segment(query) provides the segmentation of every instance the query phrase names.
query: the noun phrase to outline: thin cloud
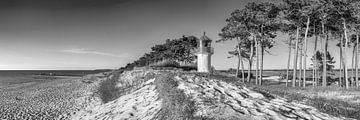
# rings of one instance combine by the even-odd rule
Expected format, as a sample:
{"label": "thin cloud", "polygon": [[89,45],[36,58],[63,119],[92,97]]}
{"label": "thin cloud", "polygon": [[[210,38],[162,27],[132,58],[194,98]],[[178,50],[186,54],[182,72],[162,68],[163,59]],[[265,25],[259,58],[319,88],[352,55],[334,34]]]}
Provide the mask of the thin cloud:
{"label": "thin cloud", "polygon": [[130,2],[134,0],[0,0],[0,9],[7,8],[18,8],[22,9],[26,8],[35,9],[51,9],[49,10],[58,9],[65,9],[92,8],[107,8],[120,4],[124,4]]}
{"label": "thin cloud", "polygon": [[78,54],[88,54],[99,55],[106,56],[115,57],[122,58],[126,56],[125,54],[121,55],[119,55],[111,53],[101,52],[97,51],[87,50],[83,48],[75,48],[77,49],[72,49],[62,50],[61,52],[69,53]]}

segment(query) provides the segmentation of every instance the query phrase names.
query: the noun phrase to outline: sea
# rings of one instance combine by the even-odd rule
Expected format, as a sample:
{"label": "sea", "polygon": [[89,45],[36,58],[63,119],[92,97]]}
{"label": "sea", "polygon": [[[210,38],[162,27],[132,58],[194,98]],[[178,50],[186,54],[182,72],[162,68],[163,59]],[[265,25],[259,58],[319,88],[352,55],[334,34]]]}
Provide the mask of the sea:
{"label": "sea", "polygon": [[110,70],[104,69],[106,70],[0,70],[0,86],[5,86],[9,85],[18,84],[24,83],[41,81],[49,79],[50,80],[62,77],[79,77],[90,74],[102,73],[103,72],[112,71]]}

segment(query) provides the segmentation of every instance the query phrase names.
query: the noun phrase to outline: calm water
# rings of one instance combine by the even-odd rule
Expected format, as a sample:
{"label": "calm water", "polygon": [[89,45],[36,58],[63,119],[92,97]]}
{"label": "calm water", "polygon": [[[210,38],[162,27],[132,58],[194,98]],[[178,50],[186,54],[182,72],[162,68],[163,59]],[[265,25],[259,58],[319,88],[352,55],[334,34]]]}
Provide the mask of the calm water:
{"label": "calm water", "polygon": [[66,77],[64,76],[80,77],[88,74],[92,74],[104,72],[108,71],[110,70],[0,70],[0,86],[25,83],[32,82],[38,82],[46,80],[53,80],[61,76]]}

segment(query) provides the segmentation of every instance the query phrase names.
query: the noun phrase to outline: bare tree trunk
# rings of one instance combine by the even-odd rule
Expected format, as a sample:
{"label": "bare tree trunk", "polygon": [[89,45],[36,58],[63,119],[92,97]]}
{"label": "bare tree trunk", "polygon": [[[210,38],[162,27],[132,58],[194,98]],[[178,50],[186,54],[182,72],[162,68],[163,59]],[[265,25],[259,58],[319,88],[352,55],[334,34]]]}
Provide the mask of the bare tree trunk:
{"label": "bare tree trunk", "polygon": [[[327,53],[329,53],[328,50],[329,34],[327,32],[326,34],[325,45],[325,50],[326,52],[325,56],[326,62],[325,63],[326,77],[327,78],[328,67],[327,64],[328,58],[327,57]],[[328,82],[326,78],[325,80],[325,84],[327,85],[327,81]]]}
{"label": "bare tree trunk", "polygon": [[251,83],[251,78],[250,77],[252,65],[252,63],[249,59],[248,63],[249,61],[248,68],[249,66],[248,70],[248,74],[247,78],[249,83]]}
{"label": "bare tree trunk", "polygon": [[[324,71],[323,70],[321,67],[323,61],[320,61],[319,59],[318,67],[319,69],[318,68],[317,84],[318,82],[319,86],[322,86],[322,82],[319,81],[321,80],[323,76],[322,75]],[[323,53],[324,51],[325,41],[323,36],[325,31],[324,29],[324,25],[322,22],[321,26],[322,30],[320,37],[320,43],[321,49],[318,51],[322,51],[319,53]]]}
{"label": "bare tree trunk", "polygon": [[[317,85],[316,80],[317,82],[317,64],[318,64],[316,59],[314,59],[313,66],[313,73],[312,78],[313,76],[313,86],[316,86]],[[316,32],[316,24],[314,21],[313,25],[314,23],[314,28],[315,38],[315,42],[313,54],[316,55],[317,49],[318,36]]]}
{"label": "bare tree trunk", "polygon": [[256,47],[256,65],[255,78],[256,84],[259,84],[258,74],[259,70],[259,45],[258,41],[255,41]]}
{"label": "bare tree trunk", "polygon": [[[264,50],[263,39],[260,39],[260,44],[259,44],[261,49],[260,53],[261,55],[260,61],[261,61],[260,65],[260,69],[259,74],[260,75],[259,80],[259,84],[262,85],[263,75],[263,66],[264,54]],[[261,35],[263,31],[263,25],[261,25]]]}
{"label": "bare tree trunk", "polygon": [[351,70],[351,86],[355,86],[356,85],[355,82],[354,75],[355,75],[354,71],[355,73],[354,69],[354,65],[355,53],[355,47],[357,46],[354,45],[352,53],[352,57]]}
{"label": "bare tree trunk", "polygon": [[[251,73],[252,61],[254,49],[253,50],[254,45],[253,47],[253,41],[251,41],[251,45],[249,46],[251,46],[250,51],[251,52],[249,58],[250,56],[249,61],[248,75],[247,78],[249,83],[251,83],[251,75],[250,77]],[[256,36],[255,39],[253,40],[256,40]]]}
{"label": "bare tree trunk", "polygon": [[318,86],[319,77],[319,73],[317,67],[315,70],[315,84],[314,82],[315,86]]}
{"label": "bare tree trunk", "polygon": [[[313,64],[315,65],[313,65],[314,69],[313,67],[314,70],[313,77],[313,86],[317,86],[317,74],[318,62],[315,58],[314,62],[315,61]],[[315,55],[316,55],[317,49],[318,36],[316,34],[315,39],[314,54]],[[315,27],[314,29],[316,29]]]}
{"label": "bare tree trunk", "polygon": [[349,87],[348,75],[347,62],[347,55],[346,55],[348,43],[347,33],[346,22],[347,21],[343,20],[344,33],[345,41],[344,56],[344,69],[345,69],[344,73],[345,79],[344,78],[345,82],[345,86],[347,90]]}
{"label": "bare tree trunk", "polygon": [[[238,65],[236,73],[236,77],[238,77],[239,73],[240,64],[242,64],[242,59],[241,52],[242,52],[240,47],[240,43],[239,42],[237,47],[238,53]],[[243,67],[243,65],[241,65],[242,67],[242,80],[244,83],[245,79],[245,78],[243,74],[244,74]]]}
{"label": "bare tree trunk", "polygon": [[359,72],[358,69],[358,64],[359,60],[358,56],[359,46],[359,35],[360,34],[356,33],[356,49],[355,56],[356,54],[355,59],[355,76],[356,86],[358,89],[359,85],[359,81],[360,83],[358,73]]}
{"label": "bare tree trunk", "polygon": [[264,55],[264,50],[265,50],[263,45],[261,44],[263,43],[260,44],[261,48],[261,58],[260,62],[261,60],[260,67],[260,79],[259,84],[262,85],[262,84],[263,80],[262,82],[263,74],[263,69]]}
{"label": "bare tree trunk", "polygon": [[309,29],[310,19],[310,18],[308,15],[307,22],[307,26],[305,31],[304,46],[304,58],[303,60],[304,62],[303,61],[304,65],[303,80],[304,78],[303,83],[303,87],[306,87],[306,70],[307,58],[306,60],[307,56],[307,37]]}
{"label": "bare tree trunk", "polygon": [[[327,75],[326,65],[327,63],[326,56],[327,52],[326,47],[327,42],[327,38],[323,39],[326,41],[322,43],[324,44],[324,45],[323,54],[324,54],[323,59],[323,71],[322,82],[322,86],[326,86],[327,84],[327,79],[326,81]],[[323,37],[325,36],[324,23],[322,23]]]}
{"label": "bare tree trunk", "polygon": [[294,63],[292,64],[294,64],[293,68],[294,66],[293,71],[293,76],[292,83],[292,87],[295,87],[296,83],[296,79],[297,73],[296,75],[297,69],[297,62],[298,50],[299,36],[299,27],[297,27],[296,33],[295,48]]}
{"label": "bare tree trunk", "polygon": [[301,41],[301,43],[299,47],[301,48],[299,51],[299,78],[298,76],[299,80],[296,82],[298,82],[298,86],[301,87],[302,73],[303,66],[302,63],[303,52],[302,54],[303,49],[302,46],[303,48],[303,43],[302,42],[304,41]]}
{"label": "bare tree trunk", "polygon": [[237,64],[236,75],[235,73],[236,79],[239,75],[240,63],[241,58],[238,54],[237,58],[238,60]]}
{"label": "bare tree trunk", "polygon": [[313,67],[312,72],[312,86],[316,86],[314,85],[315,81],[315,69]]}
{"label": "bare tree trunk", "polygon": [[316,77],[317,77],[316,73],[317,75],[317,71],[315,67],[313,70],[313,79],[312,83],[313,81],[312,86],[316,86],[317,85],[316,81],[317,81]]}
{"label": "bare tree trunk", "polygon": [[286,88],[288,86],[289,74],[290,65],[291,57],[292,42],[292,40],[290,36],[289,39],[290,37],[289,44],[289,49],[288,54],[289,52],[288,57],[287,67],[286,76],[286,84],[285,82]]}
{"label": "bare tree trunk", "polygon": [[243,59],[241,59],[240,62],[241,62],[241,66],[242,76],[242,80],[243,84],[245,82],[245,78],[244,74],[245,76],[244,69]]}
{"label": "bare tree trunk", "polygon": [[339,85],[341,88],[342,84],[342,76],[343,62],[343,54],[342,56],[343,52],[343,38],[342,40],[343,36],[341,36],[340,41],[340,63],[339,78]]}
{"label": "bare tree trunk", "polygon": [[[237,58],[238,56],[238,61],[237,65],[236,76],[235,74],[236,78],[239,76],[239,71],[241,62],[241,58],[238,54]],[[242,81],[244,81],[244,77],[242,75]]]}
{"label": "bare tree trunk", "polygon": [[[342,87],[342,83],[343,85],[342,80],[343,82],[342,77],[343,76],[342,73],[343,71],[342,58],[339,59],[341,59],[340,62],[341,60],[340,65],[339,74],[340,72],[339,77],[339,87]],[[342,54],[342,53],[341,52],[341,54]]]}

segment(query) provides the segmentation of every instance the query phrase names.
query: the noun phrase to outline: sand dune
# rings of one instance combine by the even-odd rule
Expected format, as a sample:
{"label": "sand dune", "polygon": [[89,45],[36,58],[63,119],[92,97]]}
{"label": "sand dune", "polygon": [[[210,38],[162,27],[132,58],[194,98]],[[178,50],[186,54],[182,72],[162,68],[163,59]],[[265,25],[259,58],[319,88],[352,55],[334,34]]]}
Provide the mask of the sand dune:
{"label": "sand dune", "polygon": [[[320,120],[324,119],[329,120],[338,120],[345,119],[326,114],[318,111],[316,108],[295,102],[290,102],[283,98],[277,97],[273,98],[254,91],[243,86],[238,86],[215,79],[211,79],[193,74],[176,74],[170,77],[179,84],[176,88],[184,92],[191,100],[195,102],[195,106],[191,106],[195,108],[194,115],[201,118],[224,119],[257,120],[263,120],[272,119],[276,120],[307,119]],[[118,119],[140,119],[144,120],[157,119],[160,112],[163,108],[162,99],[159,95],[156,85],[154,83],[159,77],[145,80],[139,83],[134,82],[139,78],[144,77],[145,72],[156,72],[157,75],[168,75],[161,73],[165,71],[131,71],[124,73],[119,81],[125,80],[129,83],[134,83],[136,87],[131,91],[115,100],[107,103],[94,106],[82,110],[73,116],[72,119],[94,120],[97,119],[109,120]]]}

